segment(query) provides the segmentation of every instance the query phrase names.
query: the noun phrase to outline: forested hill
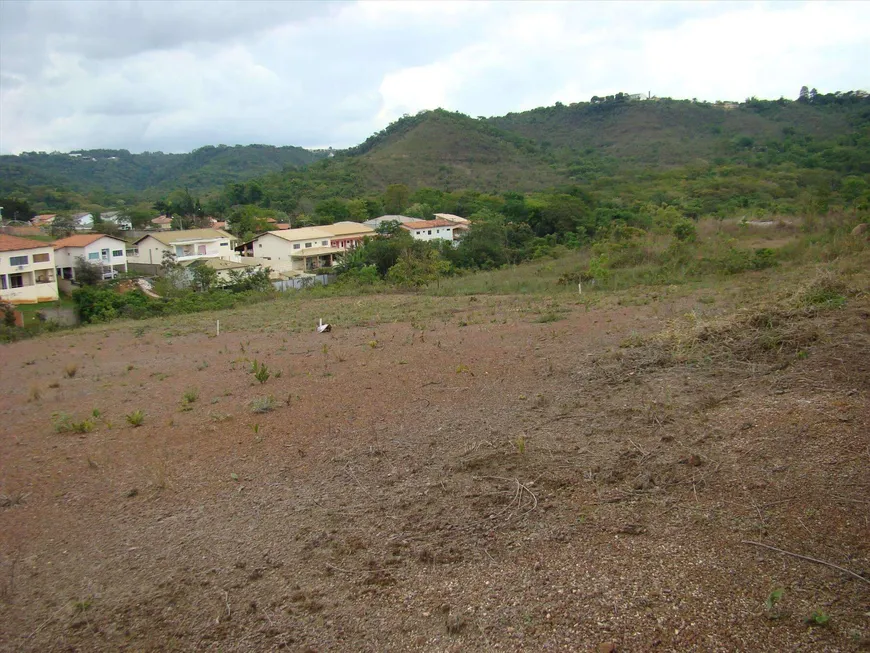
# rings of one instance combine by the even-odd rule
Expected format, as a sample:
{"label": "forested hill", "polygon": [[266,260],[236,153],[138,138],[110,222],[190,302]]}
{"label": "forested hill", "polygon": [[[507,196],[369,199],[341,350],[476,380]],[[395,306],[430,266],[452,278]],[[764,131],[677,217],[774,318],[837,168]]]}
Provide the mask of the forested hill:
{"label": "forested hill", "polygon": [[624,203],[643,202],[667,203],[682,195],[691,213],[791,203],[792,211],[809,196],[836,193],[845,182],[851,196],[870,185],[870,98],[865,92],[815,95],[802,101],[750,99],[742,103],[711,103],[665,99],[632,100],[622,94],[589,102],[551,106],[494,118],[474,118],[438,109],[402,118],[355,147],[303,169],[286,170],[260,179],[268,205],[291,213],[298,210],[299,200],[347,199],[382,192],[392,184],[450,192],[465,190],[492,193],[536,192],[578,186]]}
{"label": "forested hill", "polygon": [[325,156],[326,152],[314,152],[293,146],[279,147],[265,145],[229,146],[203,147],[186,154],[167,154],[160,152],[131,153],[125,150],[80,150],[69,153],[26,153],[0,156],[0,195],[21,194],[27,196],[32,188],[49,186],[85,193],[99,190],[111,195],[119,195],[154,190],[168,191],[180,187],[188,187],[193,190],[204,191],[223,187],[226,183],[242,181],[292,167],[305,165]]}
{"label": "forested hill", "polygon": [[487,194],[493,207],[506,203],[508,195],[527,194],[526,203],[547,202],[546,196],[582,194],[615,211],[639,211],[646,206],[669,206],[689,216],[779,212],[824,211],[837,206],[852,208],[870,204],[870,95],[860,91],[824,94],[803,91],[798,101],[750,99],[739,103],[629,97],[624,94],[480,119],[439,109],[403,117],[356,146],[332,154],[291,147],[207,147],[182,155],[97,150],[79,152],[80,156],[36,154],[0,158],[0,195],[27,199],[35,210],[61,210],[139,205],[143,212],[175,190],[187,188],[197,195],[210,215],[257,215],[322,223],[349,216],[358,219],[393,205],[384,193],[394,186],[424,213],[430,208],[445,212],[471,211],[458,197]]}

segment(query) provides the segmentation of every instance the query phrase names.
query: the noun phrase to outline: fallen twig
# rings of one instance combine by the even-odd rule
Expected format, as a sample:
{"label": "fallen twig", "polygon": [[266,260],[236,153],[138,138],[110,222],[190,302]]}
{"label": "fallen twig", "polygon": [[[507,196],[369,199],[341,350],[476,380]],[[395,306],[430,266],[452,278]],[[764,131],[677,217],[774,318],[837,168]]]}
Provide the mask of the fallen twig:
{"label": "fallen twig", "polygon": [[870,580],[852,571],[832,563],[788,551],[769,545],[753,541],[746,540],[742,540],[741,543],[760,547],[772,550],[786,555],[805,560],[826,566],[836,569],[854,577],[866,583],[870,584]]}

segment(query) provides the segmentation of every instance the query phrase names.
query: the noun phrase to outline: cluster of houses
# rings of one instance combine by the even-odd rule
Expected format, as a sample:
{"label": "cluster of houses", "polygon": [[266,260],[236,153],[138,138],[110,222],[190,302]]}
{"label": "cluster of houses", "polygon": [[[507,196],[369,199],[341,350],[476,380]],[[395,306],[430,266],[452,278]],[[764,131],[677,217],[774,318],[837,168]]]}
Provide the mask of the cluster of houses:
{"label": "cluster of houses", "polygon": [[359,245],[364,238],[373,236],[380,225],[393,221],[417,240],[428,241],[438,240],[455,241],[469,228],[469,220],[448,214],[436,214],[432,221],[397,215],[387,215],[361,223],[347,221],[316,227],[290,228],[280,224],[246,242],[239,242],[235,236],[218,227],[185,230],[157,229],[130,242],[115,236],[97,233],[79,233],[51,242],[46,242],[0,233],[0,299],[14,303],[38,303],[58,300],[58,282],[75,282],[75,264],[79,258],[99,267],[104,279],[111,279],[122,273],[155,274],[167,257],[186,267],[194,263],[207,265],[215,270],[219,278],[227,279],[233,271],[268,267],[275,282],[311,274],[319,269],[331,267],[339,255]]}

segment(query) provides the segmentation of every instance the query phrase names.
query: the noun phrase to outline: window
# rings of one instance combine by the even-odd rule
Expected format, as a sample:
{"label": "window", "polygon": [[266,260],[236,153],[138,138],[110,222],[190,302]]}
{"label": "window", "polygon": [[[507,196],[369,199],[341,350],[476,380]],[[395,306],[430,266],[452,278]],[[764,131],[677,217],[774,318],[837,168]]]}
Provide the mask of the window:
{"label": "window", "polygon": [[220,246],[226,247],[230,244],[226,242],[222,242],[221,241]]}
{"label": "window", "polygon": [[29,261],[28,256],[16,256],[10,257],[9,262],[9,266],[27,265]]}
{"label": "window", "polygon": [[34,263],[41,262],[48,262],[50,258],[50,256],[47,252],[42,254],[37,254],[33,255],[33,261]]}
{"label": "window", "polygon": [[432,231],[430,230],[428,230],[428,235],[432,235]]}
{"label": "window", "polygon": [[99,252],[93,252],[88,254],[88,260],[97,260],[101,257],[100,256]]}
{"label": "window", "polygon": [[115,257],[120,257],[124,255],[124,251],[122,250],[113,250],[112,252],[112,256]]}
{"label": "window", "polygon": [[0,289],[4,290],[8,289],[7,283],[7,279],[6,275],[0,275]]}
{"label": "window", "polygon": [[38,284],[43,284],[52,282],[54,279],[53,274],[51,270],[40,270],[35,275],[35,282]]}
{"label": "window", "polygon": [[126,255],[129,256],[137,257],[139,255],[139,251],[138,248],[134,248],[126,250]]}
{"label": "window", "polygon": [[305,247],[308,248],[312,247],[313,243],[311,242],[307,242],[306,244],[305,242]]}
{"label": "window", "polygon": [[302,246],[298,243],[294,243],[293,245],[293,249],[296,250],[300,249],[301,247]]}
{"label": "window", "polygon": [[206,249],[206,245],[198,245],[197,248],[197,254],[200,255],[206,255],[207,251]]}
{"label": "window", "polygon": [[20,288],[24,286],[23,275],[21,274],[10,274],[9,279],[11,288]]}
{"label": "window", "polygon": [[329,242],[330,241],[322,241],[322,246],[328,246]]}

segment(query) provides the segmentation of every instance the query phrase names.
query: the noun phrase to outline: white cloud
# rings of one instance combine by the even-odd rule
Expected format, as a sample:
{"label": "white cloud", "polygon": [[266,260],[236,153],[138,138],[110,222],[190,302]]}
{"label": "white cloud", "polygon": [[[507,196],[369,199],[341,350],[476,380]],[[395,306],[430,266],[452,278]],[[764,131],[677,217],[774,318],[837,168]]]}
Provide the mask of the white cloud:
{"label": "white cloud", "polygon": [[866,63],[870,58],[870,3],[737,3],[363,2],[354,3],[44,2],[0,2],[0,152],[98,147],[183,151],[207,144],[253,142],[341,147],[355,144],[400,115],[438,106],[475,115],[495,115],[560,102],[586,101],[593,95],[651,91],[660,96],[742,100],[747,96],[794,97],[803,83],[827,91],[856,89],[867,85]]}

